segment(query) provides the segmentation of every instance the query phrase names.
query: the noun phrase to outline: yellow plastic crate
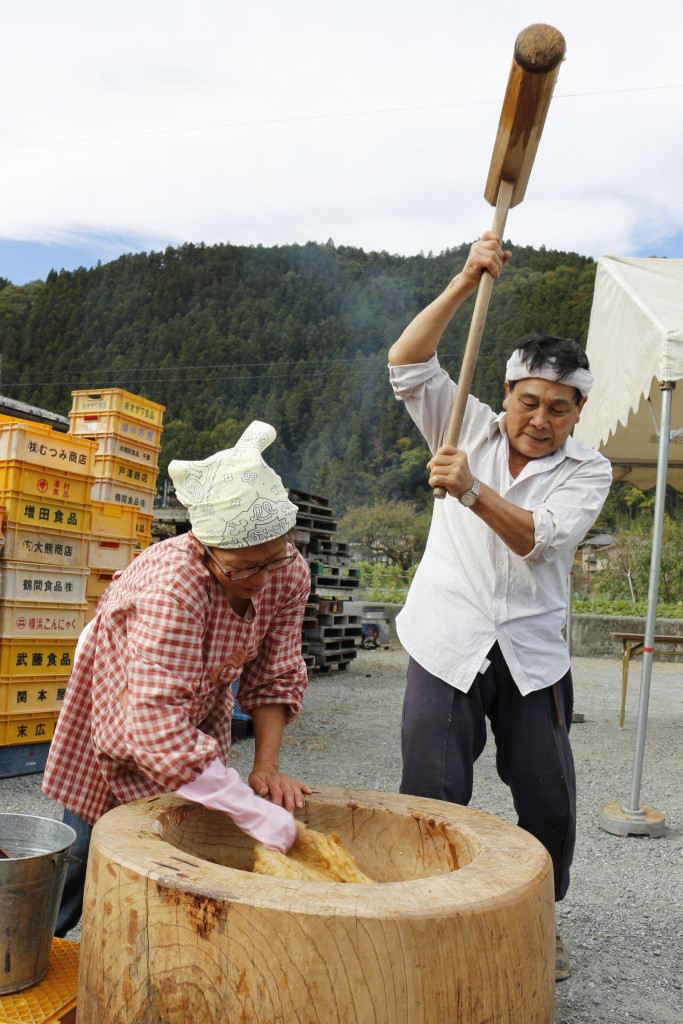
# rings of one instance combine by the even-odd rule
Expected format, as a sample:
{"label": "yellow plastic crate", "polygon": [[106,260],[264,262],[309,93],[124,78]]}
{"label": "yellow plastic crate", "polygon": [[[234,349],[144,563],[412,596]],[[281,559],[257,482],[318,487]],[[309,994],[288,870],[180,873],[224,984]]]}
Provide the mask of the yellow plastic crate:
{"label": "yellow plastic crate", "polygon": [[98,441],[105,435],[114,435],[128,441],[154,447],[159,447],[163,427],[158,425],[124,416],[116,411],[103,411],[77,412],[69,412],[70,426],[70,432],[75,435],[83,436]]}
{"label": "yellow plastic crate", "polygon": [[85,619],[87,596],[87,592],[80,604],[64,603],[54,603],[42,604],[37,602],[0,600],[0,637],[6,638],[39,637],[66,639],[79,636],[85,624]]}
{"label": "yellow plastic crate", "polygon": [[63,677],[35,680],[19,680],[13,677],[5,678],[0,676],[0,714],[14,715],[32,713],[60,712],[66,690],[67,679]]}
{"label": "yellow plastic crate", "polygon": [[145,468],[156,476],[158,472],[158,458],[160,450],[160,445],[148,445],[114,434],[105,434],[98,437],[98,456],[110,456],[116,459],[122,459]]}
{"label": "yellow plastic crate", "polygon": [[[87,537],[85,533],[81,535],[43,529],[39,526],[24,526],[5,522],[4,527],[4,547],[0,547],[0,556],[4,559],[44,566],[59,566],[65,568],[84,568],[87,563]],[[0,507],[0,524],[4,509]]]}
{"label": "yellow plastic crate", "polygon": [[145,466],[129,460],[108,455],[98,455],[94,459],[95,481],[99,482],[111,480],[124,486],[142,490],[155,491],[158,472],[156,467]]}
{"label": "yellow plastic crate", "polygon": [[111,389],[72,391],[72,412],[79,413],[113,411],[135,420],[139,420],[160,427],[163,419],[163,413],[166,407],[142,397],[120,389]]}
{"label": "yellow plastic crate", "polygon": [[101,501],[127,507],[148,513],[152,512],[154,505],[155,489],[147,489],[139,488],[108,479],[96,479],[92,489],[92,495],[93,501]]}
{"label": "yellow plastic crate", "polygon": [[87,608],[85,620],[86,624],[92,620],[96,613],[98,604],[100,599],[100,594],[92,597],[87,597]]}
{"label": "yellow plastic crate", "polygon": [[99,570],[93,569],[89,575],[86,588],[86,599],[89,603],[92,598],[98,599],[105,591],[112,581],[115,570],[109,570],[107,569]]}
{"label": "yellow plastic crate", "polygon": [[1,637],[0,642],[0,676],[4,678],[21,679],[40,677],[68,676],[72,667],[77,638],[65,638],[55,639],[43,637]]}
{"label": "yellow plastic crate", "polygon": [[0,996],[0,1024],[66,1024],[71,1024],[75,1019],[75,1009],[77,1004],[79,959],[80,947],[79,943],[53,937],[46,977],[37,984],[14,994]]}
{"label": "yellow plastic crate", "polygon": [[132,506],[93,498],[92,505],[91,533],[100,536],[105,536],[117,538],[130,538],[134,536],[139,510]]}
{"label": "yellow plastic crate", "polygon": [[151,542],[152,538],[152,525],[154,518],[154,513],[146,513],[136,510],[134,526],[134,535],[137,540],[146,540]]}
{"label": "yellow plastic crate", "polygon": [[28,496],[20,492],[0,491],[0,502],[6,509],[6,520],[8,524],[38,526],[51,531],[53,529],[81,535],[91,532],[91,505],[43,497]]}
{"label": "yellow plastic crate", "polygon": [[0,460],[0,492],[10,492],[19,493],[29,498],[40,499],[46,498],[53,501],[65,501],[85,505],[91,501],[90,489],[94,479],[92,475],[85,476],[54,468],[38,466],[23,460]]}
{"label": "yellow plastic crate", "polygon": [[91,534],[89,544],[88,565],[91,570],[98,569],[108,569],[112,570],[123,569],[133,560],[136,542],[134,538],[115,538],[102,535]]}
{"label": "yellow plastic crate", "polygon": [[19,460],[40,466],[45,471],[60,473],[64,471],[72,474],[93,476],[93,460],[97,450],[97,443],[91,439],[75,436],[54,430],[48,426],[26,421],[15,421],[10,423],[0,423],[0,460]]}
{"label": "yellow plastic crate", "polygon": [[81,603],[85,601],[86,580],[89,569],[84,567],[71,568],[55,566],[39,566],[29,563],[9,560],[3,557],[0,561],[0,598],[15,601],[37,601],[43,603],[62,603],[66,602]]}
{"label": "yellow plastic crate", "polygon": [[59,712],[53,711],[36,713],[27,712],[22,714],[0,715],[0,746],[11,746],[52,741]]}

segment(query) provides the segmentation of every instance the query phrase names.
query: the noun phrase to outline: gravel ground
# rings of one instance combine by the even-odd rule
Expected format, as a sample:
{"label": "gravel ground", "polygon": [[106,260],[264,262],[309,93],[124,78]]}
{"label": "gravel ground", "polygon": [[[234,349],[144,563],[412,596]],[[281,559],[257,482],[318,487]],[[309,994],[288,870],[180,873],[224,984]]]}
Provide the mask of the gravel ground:
{"label": "gravel ground", "polygon": [[[555,1024],[683,1024],[683,975],[680,958],[683,947],[683,795],[680,740],[683,721],[683,690],[680,665],[654,662],[640,803],[667,813],[667,830],[662,838],[612,836],[600,828],[597,815],[603,803],[628,801],[631,787],[640,684],[640,662],[632,666],[624,730],[619,730],[620,666],[617,659],[575,658],[576,711],[585,717],[571,727],[579,791],[579,828],[571,888],[558,910],[558,923],[574,961],[574,975],[556,986]],[[376,790],[396,791],[400,777],[399,730],[406,657],[394,640],[390,648],[359,652],[347,670],[313,676],[301,715],[287,731],[281,767],[312,785],[347,786]],[[40,775],[0,780],[0,810],[59,817],[62,810],[40,792]],[[477,766],[472,805],[511,821],[516,821],[507,789],[496,777],[493,745],[489,743]],[[232,765],[246,778],[253,755],[253,740],[243,740],[234,745]]]}

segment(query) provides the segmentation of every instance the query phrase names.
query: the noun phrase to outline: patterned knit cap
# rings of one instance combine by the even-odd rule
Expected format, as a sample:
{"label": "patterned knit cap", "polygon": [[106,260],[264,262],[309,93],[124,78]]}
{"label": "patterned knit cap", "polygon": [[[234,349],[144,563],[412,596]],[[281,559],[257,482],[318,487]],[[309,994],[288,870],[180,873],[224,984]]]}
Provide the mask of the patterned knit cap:
{"label": "patterned knit cap", "polygon": [[180,501],[188,510],[193,533],[199,541],[207,546],[230,549],[255,546],[280,537],[295,525],[298,508],[291,502],[279,476],[266,464],[261,453],[276,437],[275,428],[263,422],[253,421],[234,446],[197,462],[174,460],[169,464],[168,471]]}

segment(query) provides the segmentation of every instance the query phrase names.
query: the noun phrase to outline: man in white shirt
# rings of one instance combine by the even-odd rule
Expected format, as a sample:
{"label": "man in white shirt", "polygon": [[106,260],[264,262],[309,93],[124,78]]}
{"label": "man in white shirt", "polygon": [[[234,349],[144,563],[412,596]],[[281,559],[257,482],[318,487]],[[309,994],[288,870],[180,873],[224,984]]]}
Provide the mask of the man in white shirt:
{"label": "man in white shirt", "polygon": [[[556,901],[566,894],[575,841],[576,815],[575,773],[568,733],[572,717],[573,691],[569,654],[561,632],[565,623],[568,576],[576,547],[596,520],[613,478],[609,461],[571,438],[593,380],[585,354],[573,340],[540,335],[518,341],[506,368],[504,412],[498,415],[470,394],[457,448],[443,443],[457,386],[438,364],[436,349],[446,327],[486,270],[496,278],[510,258],[497,235],[487,232],[473,245],[462,272],[409,325],[389,352],[391,384],[430,446],[429,483],[446,489],[445,500],[436,500],[427,547],[396,625],[400,640],[410,656],[402,723],[403,793],[468,804],[472,794],[473,765],[485,746],[487,717],[496,741],[498,775],[511,789],[519,825],[540,839],[553,860]],[[557,935],[556,980],[570,976],[571,965],[565,944]]]}

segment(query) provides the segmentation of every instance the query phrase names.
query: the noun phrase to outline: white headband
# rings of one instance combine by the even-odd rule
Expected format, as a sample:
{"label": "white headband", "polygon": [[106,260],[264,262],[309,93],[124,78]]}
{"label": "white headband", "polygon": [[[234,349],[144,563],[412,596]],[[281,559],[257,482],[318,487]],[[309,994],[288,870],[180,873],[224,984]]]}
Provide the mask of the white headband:
{"label": "white headband", "polygon": [[188,510],[193,533],[202,544],[222,548],[239,548],[257,545],[280,537],[295,525],[298,508],[290,500],[279,476],[264,461],[261,453],[275,438],[276,430],[268,424],[254,420],[233,447],[196,462],[173,460],[167,468],[175,487],[177,497]]}
{"label": "white headband", "polygon": [[539,367],[532,369],[523,361],[522,350],[516,349],[506,364],[506,380],[513,381],[528,378],[539,378],[568,385],[579,390],[583,398],[587,396],[594,382],[594,376],[590,370],[582,368],[578,368],[565,376],[559,382],[557,373],[554,367],[556,360],[553,356]]}

